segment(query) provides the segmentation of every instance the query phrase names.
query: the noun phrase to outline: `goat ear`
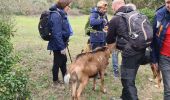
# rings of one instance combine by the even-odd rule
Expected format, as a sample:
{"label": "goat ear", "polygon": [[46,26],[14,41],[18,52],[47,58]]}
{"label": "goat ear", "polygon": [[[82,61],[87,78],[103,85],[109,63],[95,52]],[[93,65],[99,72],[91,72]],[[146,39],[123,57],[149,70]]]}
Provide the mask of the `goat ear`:
{"label": "goat ear", "polygon": [[113,44],[107,44],[107,46],[111,53],[113,52],[114,49],[115,51],[116,47],[116,43],[111,43]]}

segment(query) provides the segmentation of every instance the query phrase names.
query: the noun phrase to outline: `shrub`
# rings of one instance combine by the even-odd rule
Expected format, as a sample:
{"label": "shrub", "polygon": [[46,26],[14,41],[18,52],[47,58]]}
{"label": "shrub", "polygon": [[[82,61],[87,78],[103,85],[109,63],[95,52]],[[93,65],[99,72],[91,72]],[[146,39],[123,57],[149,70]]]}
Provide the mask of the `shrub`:
{"label": "shrub", "polygon": [[1,5],[0,10],[0,47],[0,96],[1,100],[24,100],[30,97],[29,92],[27,88],[28,77],[26,71],[22,69],[18,66],[16,64],[18,60],[18,57],[13,54],[13,46],[11,42],[10,43],[10,39],[13,34],[14,26],[12,18],[10,14],[11,14],[9,6],[8,5],[7,6],[5,0],[2,4],[2,1],[0,1]]}
{"label": "shrub", "polygon": [[147,8],[142,8],[144,9],[140,9],[140,12],[146,15],[149,19],[152,24],[153,22],[154,17],[155,13],[155,10]]}

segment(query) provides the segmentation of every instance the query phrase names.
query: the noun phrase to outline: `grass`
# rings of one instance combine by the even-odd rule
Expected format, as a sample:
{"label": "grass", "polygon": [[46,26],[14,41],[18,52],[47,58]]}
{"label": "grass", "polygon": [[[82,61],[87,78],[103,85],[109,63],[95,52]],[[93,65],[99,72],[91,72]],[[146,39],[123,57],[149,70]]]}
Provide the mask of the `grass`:
{"label": "grass", "polygon": [[[29,86],[33,100],[70,100],[71,98],[69,87],[59,86],[55,86],[55,88],[52,84],[52,73],[51,73],[53,57],[50,53],[50,52],[46,50],[48,42],[41,40],[37,29],[39,19],[40,18],[36,17],[16,16],[16,23],[17,23],[16,27],[17,31],[15,34],[14,38],[12,38],[12,43],[14,44],[15,52],[16,53],[21,56],[21,60],[20,64],[24,67],[32,69],[29,73]],[[97,91],[92,91],[92,79],[88,84],[88,85],[85,89],[82,94],[82,99],[85,100],[108,100],[112,97],[120,97],[122,88],[120,80],[114,80],[112,72],[112,64],[110,63],[107,69],[107,74],[108,74],[105,78],[105,85],[107,89],[107,94],[103,94],[100,92],[99,85],[100,83],[98,79]],[[162,89],[164,88],[158,89],[154,87],[154,83],[149,82],[147,78],[152,77],[152,73],[149,66],[141,66],[139,70],[137,75],[136,84],[138,91],[139,99],[142,100],[162,100],[163,96]],[[70,38],[69,47],[72,58],[73,59],[74,59],[76,55],[80,53],[82,48],[83,48],[87,41],[88,37],[85,37],[84,32],[84,26],[88,18],[88,16],[70,16],[69,19],[74,31],[74,35]],[[68,57],[68,64],[70,64],[70,61]],[[61,78],[61,72],[60,74],[60,80]]]}

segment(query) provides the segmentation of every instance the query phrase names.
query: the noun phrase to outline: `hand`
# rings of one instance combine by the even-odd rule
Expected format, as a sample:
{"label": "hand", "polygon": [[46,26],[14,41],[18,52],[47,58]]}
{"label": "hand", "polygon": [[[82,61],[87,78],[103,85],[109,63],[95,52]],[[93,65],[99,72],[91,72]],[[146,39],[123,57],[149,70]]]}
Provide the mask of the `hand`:
{"label": "hand", "polygon": [[66,55],[66,49],[64,49],[60,51],[62,53],[60,54]]}
{"label": "hand", "polygon": [[108,26],[105,26],[103,30],[103,31],[107,33],[108,31]]}

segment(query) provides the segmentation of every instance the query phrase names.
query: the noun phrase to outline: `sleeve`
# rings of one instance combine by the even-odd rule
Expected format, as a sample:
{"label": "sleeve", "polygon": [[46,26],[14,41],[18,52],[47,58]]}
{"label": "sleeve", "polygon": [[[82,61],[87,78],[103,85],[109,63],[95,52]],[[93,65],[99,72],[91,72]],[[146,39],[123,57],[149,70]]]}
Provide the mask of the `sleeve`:
{"label": "sleeve", "polygon": [[153,39],[151,45],[151,56],[150,54],[152,62],[153,63],[157,63],[158,61],[157,57],[158,59],[157,55],[157,51],[158,53],[157,49],[158,49],[156,45],[157,44],[156,41],[157,43],[156,38],[156,34],[158,30],[157,25],[157,23],[156,16],[154,17],[153,28]]}
{"label": "sleeve", "polygon": [[104,21],[104,19],[99,19],[98,16],[99,18],[99,14],[95,13],[91,13],[90,18],[90,25],[93,26],[102,24]]}
{"label": "sleeve", "polygon": [[117,23],[117,18],[115,17],[113,17],[110,21],[108,25],[108,34],[106,38],[106,40],[107,44],[111,44],[116,42],[116,38],[117,34],[116,36],[117,32],[116,34],[117,27],[118,21]]}
{"label": "sleeve", "polygon": [[62,25],[61,16],[56,13],[52,13],[51,16],[51,20],[52,26],[51,31],[52,29],[52,37],[55,42],[55,45],[56,43],[58,47],[62,50],[66,48],[66,44],[65,46],[62,36]]}

